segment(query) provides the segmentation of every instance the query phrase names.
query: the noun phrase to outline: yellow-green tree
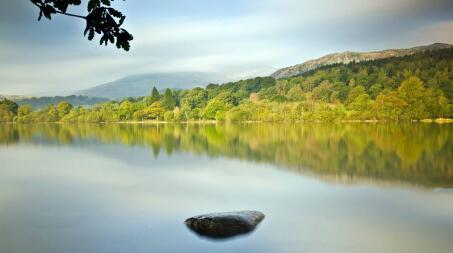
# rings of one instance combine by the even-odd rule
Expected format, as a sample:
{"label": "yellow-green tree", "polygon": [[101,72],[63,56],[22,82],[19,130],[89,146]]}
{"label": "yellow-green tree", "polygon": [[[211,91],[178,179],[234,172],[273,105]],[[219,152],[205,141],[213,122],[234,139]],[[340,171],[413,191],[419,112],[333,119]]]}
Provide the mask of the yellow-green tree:
{"label": "yellow-green tree", "polygon": [[422,119],[430,116],[426,114],[425,101],[425,89],[423,83],[418,77],[414,76],[410,76],[408,79],[404,80],[398,88],[398,94],[402,100],[406,103],[403,113],[403,117],[410,119]]}
{"label": "yellow-green tree", "polygon": [[399,94],[395,91],[391,91],[386,93],[378,95],[374,103],[373,109],[378,119],[393,120],[397,120],[401,119],[404,110],[407,106],[406,102],[400,98]]}
{"label": "yellow-green tree", "polygon": [[72,105],[65,101],[62,101],[57,104],[57,109],[59,117],[61,118],[68,114],[72,109],[73,107]]}
{"label": "yellow-green tree", "polygon": [[162,106],[160,102],[154,102],[149,106],[141,110],[135,112],[134,114],[134,118],[138,120],[160,120],[163,118],[165,111]]}

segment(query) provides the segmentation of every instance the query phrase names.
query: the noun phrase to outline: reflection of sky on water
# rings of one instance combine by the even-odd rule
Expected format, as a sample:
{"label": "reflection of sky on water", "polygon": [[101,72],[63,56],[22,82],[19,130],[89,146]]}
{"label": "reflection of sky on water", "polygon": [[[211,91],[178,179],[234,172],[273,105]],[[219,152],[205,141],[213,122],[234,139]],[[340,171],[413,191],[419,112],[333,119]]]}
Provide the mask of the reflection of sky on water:
{"label": "reflection of sky on water", "polygon": [[[65,146],[36,146],[20,144],[9,148],[0,147],[0,252],[205,252],[452,252],[453,244],[450,237],[453,232],[453,195],[449,191],[425,190],[406,188],[358,185],[354,186],[331,184],[298,174],[276,169],[272,166],[221,158],[210,159],[203,155],[174,153],[171,157],[162,153],[155,159],[150,149],[117,145],[90,144],[83,147]],[[190,216],[204,213],[237,210],[257,209],[266,214],[266,218],[253,234],[234,240],[217,243],[210,241],[200,240],[184,227],[183,221]]]}

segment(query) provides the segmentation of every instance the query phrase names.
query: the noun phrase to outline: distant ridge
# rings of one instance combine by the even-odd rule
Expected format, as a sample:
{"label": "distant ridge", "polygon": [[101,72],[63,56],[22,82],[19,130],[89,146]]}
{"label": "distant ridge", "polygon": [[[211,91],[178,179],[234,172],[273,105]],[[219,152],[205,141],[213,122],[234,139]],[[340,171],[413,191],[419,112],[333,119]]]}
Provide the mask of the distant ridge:
{"label": "distant ridge", "polygon": [[107,102],[108,99],[96,97],[80,96],[72,95],[70,96],[51,96],[53,97],[46,96],[38,97],[34,97],[16,96],[9,98],[17,103],[17,104],[22,105],[27,104],[31,105],[35,109],[40,109],[46,107],[51,104],[55,105],[62,101],[66,101],[76,107],[81,106],[91,106],[103,102]]}
{"label": "distant ridge", "polygon": [[303,63],[281,69],[270,75],[276,79],[282,79],[291,77],[296,76],[323,66],[334,64],[342,63],[346,64],[354,61],[357,62],[388,58],[394,57],[398,57],[415,54],[415,53],[432,50],[437,50],[449,48],[453,47],[453,45],[441,43],[436,43],[426,46],[422,46],[405,49],[391,49],[379,51],[369,52],[351,52],[349,51],[338,53],[329,54],[316,59],[310,60]]}
{"label": "distant ridge", "polygon": [[195,72],[175,72],[171,73],[157,73],[137,75],[129,76],[84,90],[78,91],[74,94],[99,97],[116,100],[126,97],[136,97],[149,95],[154,86],[161,91],[167,88],[174,89],[181,89],[197,87],[204,87],[210,83],[215,83],[223,80],[226,78],[216,74]]}
{"label": "distant ridge", "polygon": [[10,100],[14,100],[23,99],[31,98],[33,96],[17,95],[0,95],[0,100],[6,99]]}

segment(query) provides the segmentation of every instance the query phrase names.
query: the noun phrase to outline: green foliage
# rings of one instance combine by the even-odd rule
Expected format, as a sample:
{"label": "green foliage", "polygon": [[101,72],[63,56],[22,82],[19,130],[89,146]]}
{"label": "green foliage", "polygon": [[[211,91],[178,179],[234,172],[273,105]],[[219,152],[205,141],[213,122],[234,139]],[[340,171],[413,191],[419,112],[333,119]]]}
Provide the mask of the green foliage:
{"label": "green foliage", "polygon": [[1,105],[4,109],[5,110],[12,113],[14,116],[15,114],[16,116],[19,105],[15,102],[7,99],[2,99],[4,100],[0,100],[0,107]]}
{"label": "green foliage", "polygon": [[225,114],[225,112],[229,110],[232,106],[232,105],[222,100],[215,98],[211,100],[210,100],[205,108],[203,112],[203,118],[205,119],[212,120],[216,119],[217,113],[221,113]]}
{"label": "green foliage", "polygon": [[144,100],[146,100],[146,104],[149,105],[154,104],[152,103],[156,102],[160,100],[160,94],[155,86],[154,86],[152,90],[151,95]]}
{"label": "green foliage", "polygon": [[321,102],[327,103],[332,101],[331,98],[333,91],[333,86],[330,82],[326,80],[327,81],[323,81],[320,85],[313,89],[313,97],[317,100]]}
{"label": "green foliage", "polygon": [[20,105],[17,111],[17,115],[14,120],[18,122],[32,122],[33,118],[32,117],[32,107],[29,105]]}
{"label": "green foliage", "polygon": [[57,106],[58,116],[61,118],[68,114],[72,110],[73,106],[67,102],[65,101],[61,101]]}
{"label": "green foliage", "polygon": [[117,111],[120,120],[124,121],[131,120],[133,119],[134,111],[135,113],[134,106],[135,108],[134,103],[128,100],[127,100],[120,102],[118,109],[118,113]]}
{"label": "green foliage", "polygon": [[0,104],[0,123],[5,122],[12,122],[14,117],[14,116],[13,112],[9,110],[8,106],[4,104]]}
{"label": "green foliage", "polygon": [[21,105],[18,109],[18,116],[20,116],[20,117],[29,115],[32,111],[32,107],[29,105]]}
{"label": "green foliage", "polygon": [[190,90],[184,94],[181,104],[183,108],[186,108],[190,110],[199,109],[203,108],[206,106],[208,98],[208,94],[206,90],[201,88],[195,88],[191,90]]}
{"label": "green foliage", "polygon": [[405,108],[407,107],[407,103],[402,99],[400,98],[399,94],[395,91],[391,91],[378,95],[374,104],[374,110],[378,119],[399,120],[401,117]]}
{"label": "green foliage", "polygon": [[358,86],[351,87],[349,92],[347,98],[345,102],[347,106],[348,105],[351,104],[356,98],[362,95],[363,95],[367,94],[365,90],[365,87],[361,85],[356,85]]}
{"label": "green foliage", "polygon": [[165,91],[164,95],[162,99],[162,106],[163,106],[165,110],[169,111],[174,109],[176,105],[176,102],[173,94],[171,90],[167,88]]}
{"label": "green foliage", "polygon": [[164,120],[167,122],[174,122],[175,120],[175,116],[173,111],[166,111],[164,114]]}
{"label": "green foliage", "polygon": [[411,119],[422,119],[428,116],[425,107],[424,99],[425,93],[425,89],[422,81],[418,77],[412,76],[402,82],[398,89],[398,94],[402,100],[406,102],[406,106],[403,112],[403,117]]}
{"label": "green foliage", "polygon": [[69,103],[75,107],[82,106],[91,106],[100,103],[106,102],[109,100],[104,98],[73,95],[69,96],[64,96],[44,97],[40,97],[24,98],[13,101],[19,105],[27,104],[31,105],[35,109],[41,109],[46,107],[51,104],[57,104],[63,101],[65,101]]}
{"label": "green foliage", "polygon": [[134,119],[139,120],[162,120],[164,115],[165,111],[160,102],[156,101],[149,106],[141,110],[135,112],[134,115]]}

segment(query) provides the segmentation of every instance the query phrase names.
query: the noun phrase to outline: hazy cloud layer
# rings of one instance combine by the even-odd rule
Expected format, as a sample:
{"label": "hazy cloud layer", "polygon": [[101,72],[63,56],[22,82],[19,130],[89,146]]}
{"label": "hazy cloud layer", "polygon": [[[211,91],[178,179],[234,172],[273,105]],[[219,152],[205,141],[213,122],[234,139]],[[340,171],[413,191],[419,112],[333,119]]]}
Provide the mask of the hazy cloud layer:
{"label": "hazy cloud layer", "polygon": [[[135,36],[131,52],[118,51],[114,48],[99,47],[96,42],[88,42],[82,35],[84,25],[82,21],[66,17],[57,17],[51,21],[36,22],[38,12],[28,1],[0,0],[0,94],[61,93],[82,89],[129,75],[145,73],[190,71],[220,73],[227,79],[234,79],[257,75],[267,75],[274,69],[298,63],[308,59],[337,51],[352,50],[363,51],[407,47],[436,42],[453,43],[453,0],[382,0],[378,1],[346,0],[341,1],[329,0],[306,1],[288,0],[241,0],[149,1],[128,0],[118,2],[116,6],[127,15],[126,26]],[[78,8],[71,11],[77,13],[84,13],[84,9]]]}

